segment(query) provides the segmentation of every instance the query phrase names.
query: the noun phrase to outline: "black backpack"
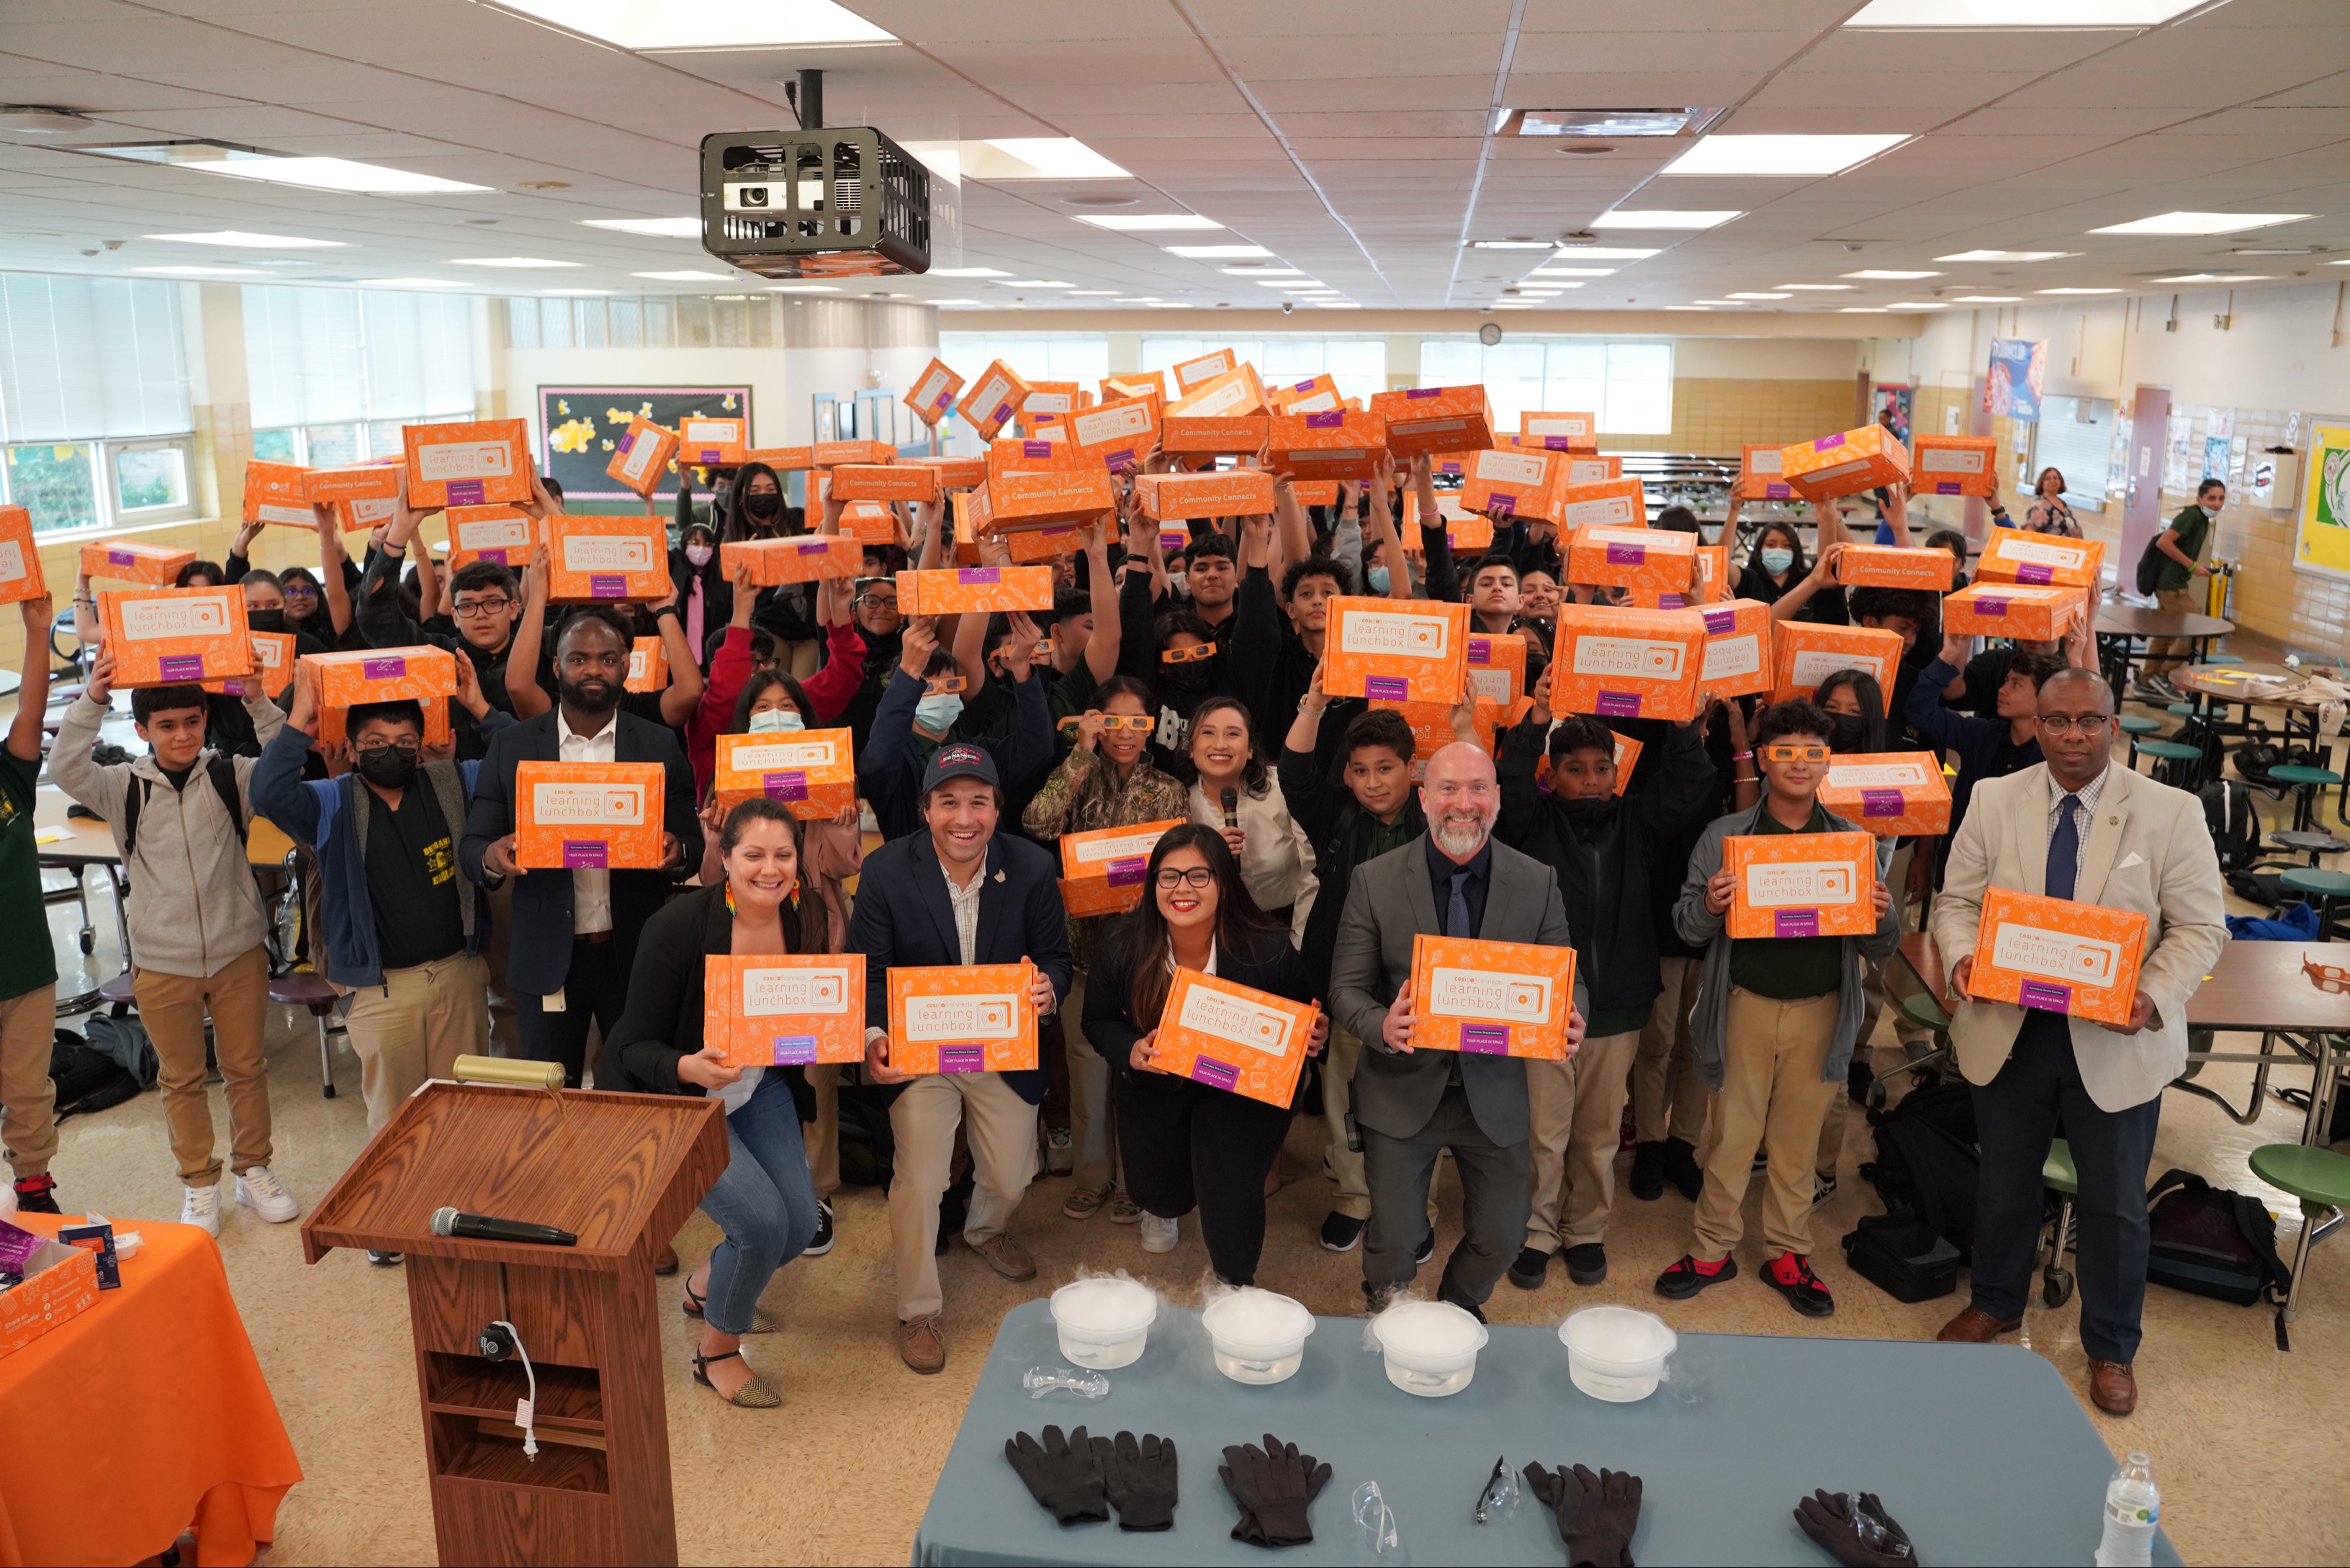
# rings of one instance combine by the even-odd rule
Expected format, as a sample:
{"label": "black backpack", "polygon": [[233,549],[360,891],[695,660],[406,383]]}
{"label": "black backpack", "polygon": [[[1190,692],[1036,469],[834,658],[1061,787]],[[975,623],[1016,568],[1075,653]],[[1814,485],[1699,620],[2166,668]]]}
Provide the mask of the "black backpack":
{"label": "black backpack", "polygon": [[55,1089],[54,1119],[60,1124],[73,1116],[106,1110],[137,1096],[140,1089],[140,1082],[108,1054],[92,1048],[78,1035],[68,1030],[56,1030],[49,1072]]}
{"label": "black backpack", "polygon": [[1877,1159],[1862,1167],[1861,1175],[1874,1183],[1888,1212],[1913,1214],[1963,1254],[1970,1253],[1980,1172],[1980,1155],[1970,1089],[1962,1080],[1914,1090],[1888,1110],[1869,1113],[1877,1150]]}
{"label": "black backpack", "polygon": [[2136,566],[2135,583],[2137,593],[2150,596],[2156,593],[2162,566],[2169,558],[2158,545],[2164,530],[2159,530],[2147,543]]}
{"label": "black backpack", "polygon": [[2239,781],[2220,780],[2203,785],[2198,792],[2222,873],[2250,870],[2262,852],[2262,830],[2248,787]]}
{"label": "black backpack", "polygon": [[[2147,1191],[2150,1233],[2147,1282],[2240,1305],[2253,1305],[2265,1299],[2281,1306],[2291,1285],[2290,1272],[2275,1250],[2275,1221],[2258,1199],[2214,1187],[2199,1175],[2175,1168],[2166,1171]],[[2276,1328],[2280,1349],[2287,1348],[2281,1309]]]}

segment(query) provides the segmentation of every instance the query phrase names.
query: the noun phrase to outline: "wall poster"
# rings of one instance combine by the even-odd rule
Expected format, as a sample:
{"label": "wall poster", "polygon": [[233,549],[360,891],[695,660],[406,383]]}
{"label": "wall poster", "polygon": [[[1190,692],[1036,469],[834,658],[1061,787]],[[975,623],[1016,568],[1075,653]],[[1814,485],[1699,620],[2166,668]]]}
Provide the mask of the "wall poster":
{"label": "wall poster", "polygon": [[2350,425],[2313,421],[2293,553],[2294,569],[2350,581]]}

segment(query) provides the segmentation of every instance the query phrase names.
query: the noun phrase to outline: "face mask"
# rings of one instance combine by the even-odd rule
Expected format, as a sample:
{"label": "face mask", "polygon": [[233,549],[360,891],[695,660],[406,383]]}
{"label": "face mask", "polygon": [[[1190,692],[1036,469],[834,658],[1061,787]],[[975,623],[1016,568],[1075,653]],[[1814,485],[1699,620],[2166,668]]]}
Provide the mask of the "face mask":
{"label": "face mask", "polygon": [[247,614],[248,628],[252,632],[282,633],[284,629],[284,610],[280,609],[249,610]]}
{"label": "face mask", "polygon": [[1619,803],[1617,797],[1610,796],[1597,799],[1564,799],[1560,802],[1571,825],[1580,833],[1588,834],[1604,828],[1612,819]]}
{"label": "face mask", "polygon": [[761,519],[773,519],[781,510],[782,496],[775,493],[752,493],[745,495],[743,503],[744,510],[749,516]]}
{"label": "face mask", "polygon": [[1827,737],[1831,753],[1855,753],[1866,741],[1866,723],[1862,716],[1828,712],[1829,732]]}
{"label": "face mask", "polygon": [[931,733],[944,733],[962,714],[964,704],[961,695],[950,692],[928,694],[917,701],[915,723]]}
{"label": "face mask", "polygon": [[1783,548],[1766,547],[1760,552],[1760,558],[1765,571],[1774,576],[1784,573],[1792,567],[1794,561],[1793,551]]}
{"label": "face mask", "polygon": [[775,709],[759,711],[750,716],[749,733],[758,733],[801,731],[806,727],[798,711],[788,709]]}
{"label": "face mask", "polygon": [[714,553],[710,545],[698,544],[686,545],[684,552],[686,557],[692,566],[699,567],[708,565],[712,558]]}
{"label": "face mask", "polygon": [[353,753],[353,768],[369,783],[386,788],[403,788],[412,782],[419,769],[418,753],[388,746]]}
{"label": "face mask", "polygon": [[2216,520],[2220,514],[2221,507],[2218,505],[2203,504],[2199,507],[2208,520]]}
{"label": "face mask", "polygon": [[1367,585],[1373,596],[1385,597],[1390,592],[1390,577],[1386,566],[1374,566],[1367,569]]}

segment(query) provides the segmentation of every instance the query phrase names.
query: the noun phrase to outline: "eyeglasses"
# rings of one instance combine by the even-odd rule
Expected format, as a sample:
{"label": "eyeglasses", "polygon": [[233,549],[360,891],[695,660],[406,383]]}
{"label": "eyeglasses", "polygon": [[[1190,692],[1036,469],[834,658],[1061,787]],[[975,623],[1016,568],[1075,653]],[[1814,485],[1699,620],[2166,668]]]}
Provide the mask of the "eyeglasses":
{"label": "eyeglasses", "polygon": [[926,688],[928,694],[938,694],[960,692],[967,690],[967,680],[962,675],[938,677],[928,681]]}
{"label": "eyeglasses", "polygon": [[513,601],[510,597],[501,597],[469,600],[459,599],[453,602],[454,612],[458,617],[472,618],[494,615],[511,607]]}
{"label": "eyeglasses", "polygon": [[1763,756],[1772,762],[1789,763],[1825,763],[1830,754],[1826,747],[1786,744],[1772,744],[1763,748]]}
{"label": "eyeglasses", "polygon": [[362,758],[393,753],[413,757],[421,751],[421,742],[415,739],[406,739],[356,748],[353,752],[354,758]]}
{"label": "eyeglasses", "polygon": [[1180,887],[1188,886],[1196,890],[1204,890],[1214,883],[1214,872],[1210,868],[1202,867],[1188,868],[1163,867],[1156,873],[1156,884],[1161,890],[1172,890]]}
{"label": "eyeglasses", "polygon": [[1163,649],[1160,657],[1163,664],[1178,664],[1200,661],[1214,657],[1219,650],[1213,642],[1203,642],[1186,648],[1171,648]]}
{"label": "eyeglasses", "polygon": [[1147,732],[1156,728],[1156,720],[1147,716],[1101,715],[1102,727],[1106,732],[1130,731]]}
{"label": "eyeglasses", "polygon": [[316,587],[307,586],[296,582],[287,582],[281,585],[283,596],[288,598],[296,597],[316,597],[318,591]]}
{"label": "eyeglasses", "polygon": [[2317,988],[2323,991],[2340,992],[2350,992],[2350,972],[2336,967],[2318,964],[2305,954],[2303,966],[2304,972]]}
{"label": "eyeglasses", "polygon": [[2111,714],[2092,714],[2077,716],[2040,714],[2036,716],[2038,724],[2053,733],[2059,734],[2076,732],[2085,735],[2094,735],[2112,721]]}

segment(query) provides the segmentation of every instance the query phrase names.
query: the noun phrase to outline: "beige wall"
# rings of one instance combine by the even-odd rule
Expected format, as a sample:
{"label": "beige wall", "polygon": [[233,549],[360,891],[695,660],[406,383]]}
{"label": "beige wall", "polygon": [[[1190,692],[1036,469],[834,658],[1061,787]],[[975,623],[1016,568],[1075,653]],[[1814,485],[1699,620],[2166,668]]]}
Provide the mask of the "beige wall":
{"label": "beige wall", "polygon": [[1761,378],[1739,379],[1677,375],[1673,386],[1673,430],[1662,435],[1603,436],[1598,443],[1602,451],[1659,451],[1737,458],[1744,443],[1788,444],[1853,427],[1856,382],[1850,377],[1835,379]]}

